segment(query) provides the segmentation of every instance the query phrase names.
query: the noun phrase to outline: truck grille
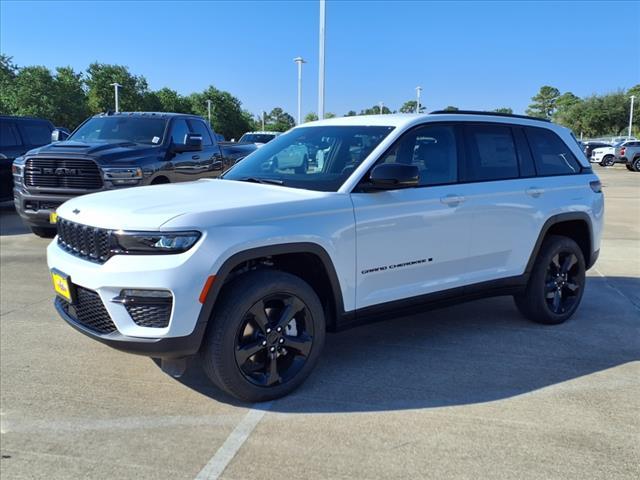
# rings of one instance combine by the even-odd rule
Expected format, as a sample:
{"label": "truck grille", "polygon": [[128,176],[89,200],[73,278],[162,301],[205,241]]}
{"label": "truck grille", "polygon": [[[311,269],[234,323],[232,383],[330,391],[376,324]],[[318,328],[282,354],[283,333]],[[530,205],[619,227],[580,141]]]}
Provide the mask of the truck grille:
{"label": "truck grille", "polygon": [[103,263],[110,257],[110,230],[102,229],[79,224],[58,217],[57,225],[58,233],[58,243],[60,247],[73,255],[81,258],[99,263]]}
{"label": "truck grille", "polygon": [[88,329],[100,334],[108,334],[117,330],[98,293],[82,287],[76,286],[76,303],[70,304],[59,297],[55,298],[58,305],[75,321]]}
{"label": "truck grille", "polygon": [[103,183],[99,168],[96,163],[90,160],[74,159],[29,158],[26,162],[24,174],[26,186],[49,188],[88,190],[97,190],[102,188]]}

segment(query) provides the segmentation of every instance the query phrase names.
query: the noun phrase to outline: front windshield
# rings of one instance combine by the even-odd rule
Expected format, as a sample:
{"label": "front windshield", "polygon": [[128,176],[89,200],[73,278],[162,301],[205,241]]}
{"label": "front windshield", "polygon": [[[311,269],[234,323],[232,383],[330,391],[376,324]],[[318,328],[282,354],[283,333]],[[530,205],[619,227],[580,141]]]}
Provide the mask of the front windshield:
{"label": "front windshield", "polygon": [[94,141],[111,142],[117,142],[124,141],[142,144],[157,145],[161,143],[163,138],[167,119],[155,118],[116,116],[106,116],[104,117],[95,117],[89,120],[73,133],[69,140],[96,142]]}
{"label": "front windshield", "polygon": [[244,134],[240,139],[240,143],[267,143],[276,137],[272,134]]}
{"label": "front windshield", "polygon": [[297,188],[321,191],[337,191],[344,182],[377,145],[392,131],[394,127],[378,126],[317,126],[298,128],[280,136],[254,152],[237,164],[224,175],[223,179],[275,183]]}

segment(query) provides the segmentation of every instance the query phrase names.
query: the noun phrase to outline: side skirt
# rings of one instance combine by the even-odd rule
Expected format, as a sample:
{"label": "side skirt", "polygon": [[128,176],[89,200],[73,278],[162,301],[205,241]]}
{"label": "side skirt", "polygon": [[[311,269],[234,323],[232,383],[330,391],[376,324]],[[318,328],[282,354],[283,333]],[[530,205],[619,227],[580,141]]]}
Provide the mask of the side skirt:
{"label": "side skirt", "polygon": [[333,331],[342,331],[353,327],[378,321],[387,320],[435,309],[484,298],[516,294],[522,292],[528,283],[528,274],[522,275],[465,286],[404,299],[367,307],[358,310],[354,312],[345,312],[337,323],[337,328]]}

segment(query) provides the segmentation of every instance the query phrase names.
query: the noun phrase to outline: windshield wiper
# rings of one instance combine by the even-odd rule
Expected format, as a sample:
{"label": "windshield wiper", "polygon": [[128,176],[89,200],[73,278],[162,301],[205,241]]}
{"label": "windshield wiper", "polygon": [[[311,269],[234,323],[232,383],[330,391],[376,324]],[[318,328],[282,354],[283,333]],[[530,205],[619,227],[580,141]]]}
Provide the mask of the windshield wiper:
{"label": "windshield wiper", "polygon": [[279,179],[262,178],[252,177],[246,177],[238,180],[253,183],[265,184],[280,185],[284,185],[284,181]]}

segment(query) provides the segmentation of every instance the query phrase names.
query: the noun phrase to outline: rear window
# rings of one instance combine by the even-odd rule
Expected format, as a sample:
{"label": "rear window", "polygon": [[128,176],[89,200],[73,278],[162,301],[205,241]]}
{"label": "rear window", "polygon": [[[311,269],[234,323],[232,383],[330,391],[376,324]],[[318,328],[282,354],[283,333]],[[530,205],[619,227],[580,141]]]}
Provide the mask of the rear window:
{"label": "rear window", "polygon": [[565,143],[553,132],[547,129],[532,127],[526,127],[525,129],[528,140],[534,159],[538,176],[575,174],[580,172],[580,165]]}
{"label": "rear window", "polygon": [[26,144],[33,146],[42,146],[51,143],[51,128],[47,123],[41,122],[21,122],[19,126]]}
{"label": "rear window", "polygon": [[15,126],[13,122],[2,121],[0,124],[0,147],[13,147],[21,145],[21,141]]}
{"label": "rear window", "polygon": [[519,174],[518,159],[514,141],[510,127],[495,125],[467,125],[464,129],[465,133],[466,161],[466,169],[463,179],[467,181],[485,181],[517,178]]}
{"label": "rear window", "polygon": [[191,125],[191,129],[193,133],[200,134],[202,137],[202,142],[203,146],[211,146],[213,142],[209,133],[209,131],[203,121],[195,120],[189,120],[189,124]]}

